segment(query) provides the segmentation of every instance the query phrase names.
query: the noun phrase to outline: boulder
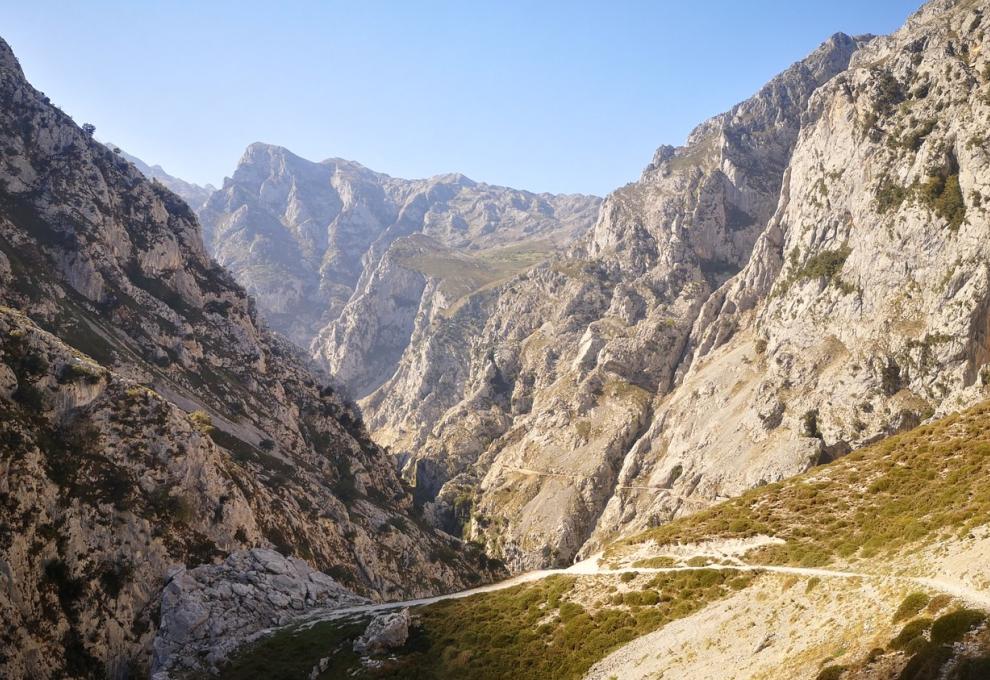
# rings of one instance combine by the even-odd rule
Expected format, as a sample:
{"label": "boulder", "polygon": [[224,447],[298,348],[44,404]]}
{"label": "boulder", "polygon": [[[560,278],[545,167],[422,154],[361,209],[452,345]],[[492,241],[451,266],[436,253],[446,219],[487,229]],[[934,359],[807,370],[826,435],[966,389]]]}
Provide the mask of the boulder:
{"label": "boulder", "polygon": [[354,642],[353,648],[355,652],[365,655],[381,654],[388,651],[396,649],[404,645],[408,637],[410,620],[409,611],[407,607],[398,612],[383,613],[372,620],[360,638]]}

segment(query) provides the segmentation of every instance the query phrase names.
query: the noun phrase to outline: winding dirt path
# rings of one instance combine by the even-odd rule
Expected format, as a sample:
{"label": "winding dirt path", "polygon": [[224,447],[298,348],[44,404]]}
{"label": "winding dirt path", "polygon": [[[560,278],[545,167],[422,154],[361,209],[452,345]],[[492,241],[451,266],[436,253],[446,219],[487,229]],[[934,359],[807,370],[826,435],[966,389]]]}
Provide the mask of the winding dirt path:
{"label": "winding dirt path", "polygon": [[961,583],[941,579],[815,568],[737,564],[725,565],[660,567],[654,568],[632,567],[610,568],[599,566],[599,556],[595,555],[566,569],[552,569],[532,571],[495,583],[449,594],[396,602],[362,605],[326,611],[307,619],[307,624],[336,619],[356,614],[374,613],[401,608],[422,606],[448,600],[465,598],[477,594],[497,591],[557,575],[591,576],[630,573],[654,574],[704,570],[727,570],[745,572],[765,572],[824,578],[855,579],[884,579],[908,582],[951,595],[973,606],[990,611],[990,592],[973,589]]}

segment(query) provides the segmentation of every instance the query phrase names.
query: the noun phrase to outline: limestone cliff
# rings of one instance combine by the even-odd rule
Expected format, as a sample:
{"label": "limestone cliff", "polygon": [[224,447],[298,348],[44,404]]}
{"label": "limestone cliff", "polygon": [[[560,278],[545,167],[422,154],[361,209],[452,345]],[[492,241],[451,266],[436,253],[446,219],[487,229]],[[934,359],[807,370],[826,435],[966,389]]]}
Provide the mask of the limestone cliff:
{"label": "limestone cliff", "polygon": [[[848,69],[811,96],[775,213],[761,235],[744,270],[711,296],[695,321],[677,389],[659,406],[653,424],[624,459],[619,490],[598,524],[597,537],[665,521],[692,497],[706,501],[789,476],[932,416],[961,408],[985,396],[988,377],[987,311],[990,306],[987,240],[990,229],[984,202],[990,181],[986,140],[990,95],[990,64],[983,50],[987,3],[940,1],[928,4],[893,35],[873,40],[856,53]],[[665,495],[648,494],[639,487],[671,486]]]}

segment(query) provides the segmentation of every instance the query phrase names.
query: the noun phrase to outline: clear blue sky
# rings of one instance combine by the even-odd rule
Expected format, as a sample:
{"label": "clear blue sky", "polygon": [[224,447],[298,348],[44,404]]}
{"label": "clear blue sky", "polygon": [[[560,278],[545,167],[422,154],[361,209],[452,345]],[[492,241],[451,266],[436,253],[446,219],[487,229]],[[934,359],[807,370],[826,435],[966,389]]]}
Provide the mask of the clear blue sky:
{"label": "clear blue sky", "polygon": [[307,158],[345,157],[396,176],[413,178],[457,170],[479,180],[540,191],[604,193],[636,178],[660,143],[680,144],[694,125],[753,93],[770,77],[807,53],[832,33],[889,33],[920,5],[920,0],[738,0],[567,2],[483,1],[213,2],[130,0],[33,0],[0,6],[0,33],[13,47],[31,81],[78,122],[93,122],[100,136],[186,180],[216,184],[232,172],[244,148],[254,140],[280,144]]}

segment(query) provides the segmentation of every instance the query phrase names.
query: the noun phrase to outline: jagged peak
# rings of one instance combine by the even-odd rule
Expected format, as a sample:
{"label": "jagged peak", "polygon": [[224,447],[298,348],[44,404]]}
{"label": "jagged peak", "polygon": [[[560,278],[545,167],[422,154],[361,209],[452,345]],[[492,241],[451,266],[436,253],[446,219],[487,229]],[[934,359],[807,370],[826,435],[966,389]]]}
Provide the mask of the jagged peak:
{"label": "jagged peak", "polygon": [[644,176],[659,168],[662,163],[675,157],[691,154],[693,148],[707,140],[712,132],[718,129],[731,127],[744,117],[747,110],[759,107],[760,101],[773,96],[775,90],[786,87],[797,79],[812,78],[818,87],[847,68],[854,53],[876,36],[869,34],[851,36],[842,32],[835,32],[804,58],[794,63],[773,77],[752,96],[736,104],[726,111],[709,118],[692,129],[682,147],[662,145],[657,149],[651,162],[643,171]]}

